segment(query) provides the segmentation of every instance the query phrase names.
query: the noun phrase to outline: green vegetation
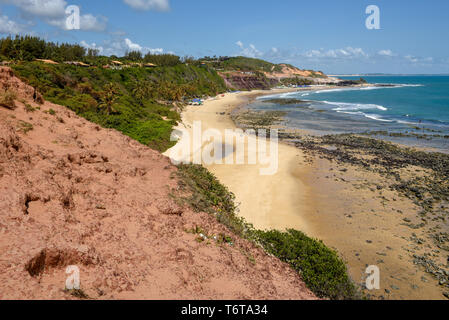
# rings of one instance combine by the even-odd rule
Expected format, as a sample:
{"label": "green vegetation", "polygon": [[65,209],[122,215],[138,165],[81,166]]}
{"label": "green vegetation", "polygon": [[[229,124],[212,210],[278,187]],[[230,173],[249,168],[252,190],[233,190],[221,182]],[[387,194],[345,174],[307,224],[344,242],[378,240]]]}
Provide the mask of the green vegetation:
{"label": "green vegetation", "polygon": [[156,54],[148,53],[143,57],[141,51],[133,51],[126,53],[122,60],[127,62],[150,63],[159,66],[171,67],[185,63],[185,58],[183,62],[180,57],[173,54]]}
{"label": "green vegetation", "polygon": [[315,78],[325,78],[327,77],[323,74],[325,73],[319,72],[317,72],[313,70],[306,70],[310,72],[310,77]]}
{"label": "green vegetation", "polygon": [[290,85],[297,85],[301,86],[306,85],[312,85],[315,83],[311,80],[297,77],[293,78],[289,78],[283,79],[281,81],[282,84],[287,86]]}
{"label": "green vegetation", "polygon": [[259,59],[250,58],[244,57],[235,57],[224,61],[223,66],[225,70],[253,71],[253,72],[257,71],[262,72],[272,72],[276,71],[277,72],[282,71],[282,66],[278,65]]}
{"label": "green vegetation", "polygon": [[176,66],[182,64],[180,57],[177,56],[172,54],[150,54],[150,53],[146,55],[145,56],[143,60],[146,63],[151,63],[156,65],[159,66],[171,67]]}
{"label": "green vegetation", "polygon": [[218,221],[229,227],[232,231],[241,236],[247,235],[252,229],[252,225],[248,224],[241,218],[237,216],[235,202],[234,204],[235,197],[228,189],[219,182],[211,172],[199,165],[180,165],[177,173],[181,180],[181,188],[191,194],[181,200],[197,212],[205,212],[216,215]]}
{"label": "green vegetation", "polygon": [[338,86],[343,86],[360,85],[367,84],[367,81],[363,78],[358,79],[360,80],[348,80],[342,81],[336,84]]}
{"label": "green vegetation", "polygon": [[111,115],[112,113],[116,113],[117,111],[114,106],[115,103],[117,99],[117,95],[119,91],[118,87],[114,84],[113,83],[109,83],[105,85],[104,89],[104,93],[102,97],[100,98],[100,102],[99,107],[104,110],[107,115]]}
{"label": "green vegetation", "polygon": [[217,69],[228,71],[256,72],[277,72],[282,71],[282,66],[275,64],[259,59],[245,57],[239,56],[241,57],[206,57],[201,60],[207,64],[212,66]]}
{"label": "green vegetation", "polygon": [[310,290],[311,290],[319,297],[325,297],[333,299],[354,299],[359,298],[356,288],[348,276],[345,264],[334,250],[328,248],[320,241],[308,237],[302,232],[295,230],[290,230],[283,232],[274,230],[270,231],[257,231],[259,241],[268,253],[273,254],[281,260],[289,264],[294,269],[299,272]]}
{"label": "green vegetation", "polygon": [[[0,56],[4,59],[11,59],[17,62],[12,67],[17,75],[34,87],[49,101],[66,106],[88,120],[107,128],[114,128],[144,144],[161,151],[173,145],[169,140],[172,129],[179,119],[178,108],[186,99],[208,95],[215,95],[226,90],[225,83],[215,70],[253,72],[264,81],[263,72],[281,71],[283,67],[261,60],[242,57],[228,58],[205,58],[206,63],[187,57],[182,60],[175,55],[155,55],[149,54],[144,57],[138,52],[130,52],[123,58],[98,56],[98,51],[86,49],[78,45],[49,43],[38,38],[26,36],[0,40]],[[188,195],[180,200],[190,205],[194,210],[207,212],[213,215],[234,233],[264,247],[266,251],[288,263],[300,273],[306,283],[318,296],[339,299],[357,298],[357,290],[349,278],[344,263],[333,250],[326,247],[322,242],[306,237],[303,233],[293,230],[286,232],[257,230],[236,214],[235,196],[204,167],[193,165],[180,165],[178,171],[181,187]],[[145,68],[134,65],[112,69],[102,68],[114,59],[124,62],[155,63],[155,68]],[[64,64],[48,64],[31,61],[35,59],[49,59],[59,62],[76,60],[91,64],[88,68]],[[8,91],[0,96],[0,105],[13,109],[15,95]],[[229,235],[220,234],[217,238],[218,243],[233,245],[234,241]],[[81,290],[67,291],[74,296],[83,299],[90,298]],[[22,131],[27,132],[34,129],[31,124],[21,122]],[[255,263],[254,257],[247,255],[250,262]],[[30,112],[34,110],[29,104],[25,109]],[[51,109],[47,113],[55,115],[55,111]],[[273,114],[272,119],[277,118],[281,114]],[[197,229],[191,232],[201,232]]]}
{"label": "green vegetation", "polygon": [[[17,75],[36,89],[48,100],[54,103],[66,106],[88,120],[107,128],[114,128],[144,144],[161,151],[165,150],[174,144],[170,140],[172,128],[180,120],[179,109],[187,99],[205,96],[213,96],[226,90],[223,79],[212,69],[178,63],[174,64],[175,60],[180,61],[179,57],[175,58],[171,55],[161,55],[156,62],[163,66],[154,68],[145,68],[138,66],[130,66],[119,70],[105,69],[101,67],[83,67],[64,64],[49,64],[33,61],[20,61],[11,66]],[[29,50],[28,60],[35,58],[51,58],[64,61],[77,53],[76,58],[90,62],[93,66],[109,62],[110,58],[78,53],[78,46],[63,45],[59,46],[30,37],[12,39],[8,38],[0,41],[0,48],[5,56],[14,55],[17,50]],[[6,105],[10,105],[11,95],[2,97]],[[155,59],[154,55],[147,55],[144,60]],[[137,55],[128,54],[128,58],[137,59]],[[54,57],[61,52],[68,54]]]}
{"label": "green vegetation", "polygon": [[32,112],[36,111],[36,108],[35,108],[29,104],[28,103],[24,103],[25,108],[26,112]]}
{"label": "green vegetation", "polygon": [[15,99],[17,98],[17,94],[11,90],[8,89],[3,93],[0,94],[0,106],[11,110],[15,109],[16,105],[15,104]]}
{"label": "green vegetation", "polygon": [[[57,44],[29,36],[0,39],[0,57],[15,61],[12,67],[17,75],[38,90],[37,100],[42,95],[51,102],[66,106],[88,120],[107,128],[114,128],[144,144],[161,151],[165,150],[173,145],[170,139],[172,128],[180,118],[178,111],[187,99],[205,96],[213,96],[226,91],[225,83],[213,68],[199,66],[199,62],[191,58],[181,59],[177,56],[169,54],[154,55],[148,53],[144,58],[140,52],[129,52],[123,58],[98,56],[98,51],[86,49],[77,44]],[[0,105],[11,109],[15,107],[13,94],[8,91],[0,96]],[[65,61],[77,61],[87,63],[91,67],[86,67],[64,64]],[[113,60],[121,61],[124,66],[113,69],[103,67],[111,64]],[[34,61],[36,59],[50,59],[60,64],[50,64]],[[154,68],[145,68],[141,63],[151,63],[158,66]]]}
{"label": "green vegetation", "polygon": [[248,260],[251,264],[255,266],[257,263],[256,259],[255,258],[251,253],[246,250],[241,248],[240,251]]}
{"label": "green vegetation", "polygon": [[30,61],[36,59],[50,59],[56,61],[81,60],[79,59],[90,58],[98,55],[98,51],[92,50],[88,50],[86,55],[86,49],[79,45],[67,44],[56,44],[51,42],[47,42],[44,40],[37,37],[27,36],[16,36],[15,38],[9,37],[0,40],[0,55],[8,59],[23,61]]}
{"label": "green vegetation", "polygon": [[21,121],[19,121],[19,130],[26,134],[34,129],[33,125],[27,122]]}
{"label": "green vegetation", "polygon": [[[268,253],[272,254],[288,264],[300,274],[307,285],[317,296],[335,299],[358,299],[362,297],[348,275],[345,264],[335,251],[328,248],[322,242],[308,237],[301,232],[294,230],[290,230],[286,232],[257,230],[250,224],[236,214],[237,209],[234,203],[235,196],[224,186],[204,167],[196,165],[179,165],[177,174],[180,178],[181,190],[190,194],[181,200],[189,205],[196,211],[208,212],[216,216],[217,220],[225,225],[234,233],[253,242],[262,246]],[[224,238],[224,242],[231,242],[231,238]],[[255,263],[254,258],[249,257],[249,259]],[[195,232],[201,232],[198,228]]]}

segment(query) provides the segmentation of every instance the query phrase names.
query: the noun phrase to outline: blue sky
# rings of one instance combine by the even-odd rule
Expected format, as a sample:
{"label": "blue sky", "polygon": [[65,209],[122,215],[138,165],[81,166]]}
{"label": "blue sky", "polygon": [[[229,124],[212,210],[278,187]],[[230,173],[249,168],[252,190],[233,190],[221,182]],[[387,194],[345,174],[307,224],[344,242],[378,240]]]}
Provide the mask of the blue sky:
{"label": "blue sky", "polygon": [[[53,41],[82,43],[85,47],[98,47],[103,53],[121,55],[127,50],[137,49],[146,52],[171,52],[182,56],[191,55],[198,57],[206,55],[243,55],[265,59],[274,62],[287,62],[302,68],[322,70],[327,73],[359,73],[363,72],[408,73],[449,73],[449,0],[422,1],[418,0],[346,0],[342,1],[328,0],[312,1],[298,0],[260,1],[248,0],[190,0],[0,0],[0,35],[6,35],[11,33],[34,34]],[[65,30],[65,9],[69,4],[81,7],[81,30]],[[377,5],[380,10],[380,30],[368,30],[364,23],[368,16],[365,12],[367,5]]]}

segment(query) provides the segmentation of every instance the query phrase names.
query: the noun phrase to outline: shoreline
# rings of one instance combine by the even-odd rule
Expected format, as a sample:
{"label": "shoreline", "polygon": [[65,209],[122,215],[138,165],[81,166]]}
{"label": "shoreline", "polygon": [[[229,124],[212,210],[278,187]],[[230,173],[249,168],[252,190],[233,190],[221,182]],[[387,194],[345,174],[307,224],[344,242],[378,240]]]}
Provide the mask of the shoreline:
{"label": "shoreline", "polygon": [[[367,293],[378,299],[416,299],[424,297],[428,299],[443,299],[441,288],[437,288],[428,275],[414,265],[410,253],[415,249],[410,243],[411,229],[403,225],[405,219],[416,222],[415,214],[418,210],[415,205],[406,199],[395,199],[395,195],[386,191],[359,187],[366,180],[373,183],[381,181],[377,174],[359,172],[356,168],[330,161],[281,140],[279,144],[279,171],[273,176],[260,176],[259,171],[260,165],[216,165],[206,166],[214,175],[236,195],[236,203],[241,205],[239,214],[259,229],[274,229],[283,230],[290,228],[299,230],[311,237],[323,240],[326,245],[337,250],[346,263],[351,277],[357,283],[361,284],[366,266],[379,264],[382,271],[381,279],[382,289]],[[297,91],[303,91],[296,89],[285,90],[256,91],[221,95],[216,99],[207,100],[203,107],[188,106],[182,114],[182,123],[176,130],[191,133],[193,120],[202,120],[203,130],[213,128],[223,130],[238,128],[231,117],[232,111],[249,103],[258,96]],[[380,199],[386,196],[391,200],[390,208]],[[417,237],[424,236],[420,230],[413,230],[413,235],[417,232]],[[187,142],[182,137],[177,146]],[[330,88],[320,87],[316,89],[325,90]]]}
{"label": "shoreline", "polygon": [[[413,148],[432,152],[449,153],[449,131],[442,127],[436,127],[438,124],[424,121],[418,124],[418,120],[402,120],[396,116],[367,113],[362,107],[358,110],[358,103],[328,102],[329,98],[320,98],[316,96],[311,99],[303,94],[291,96],[282,95],[278,97],[269,95],[262,100],[251,102],[246,109],[249,113],[267,112],[276,111],[285,112],[286,114],[279,129],[286,132],[299,132],[315,136],[319,136],[339,134],[354,134],[378,139],[391,142],[403,147]],[[392,86],[398,88],[411,85],[396,84],[392,85],[375,83],[367,85],[367,89],[383,88]],[[390,110],[380,105],[370,104],[366,101],[360,105],[374,106],[384,111]],[[338,91],[359,91],[360,87],[338,88]],[[323,93],[335,90],[326,88],[314,91],[319,91]],[[350,111],[353,106],[357,111]],[[340,111],[340,104],[344,105]],[[344,109],[348,104],[348,110]],[[237,126],[241,125],[237,120]],[[265,101],[270,104],[263,103]]]}

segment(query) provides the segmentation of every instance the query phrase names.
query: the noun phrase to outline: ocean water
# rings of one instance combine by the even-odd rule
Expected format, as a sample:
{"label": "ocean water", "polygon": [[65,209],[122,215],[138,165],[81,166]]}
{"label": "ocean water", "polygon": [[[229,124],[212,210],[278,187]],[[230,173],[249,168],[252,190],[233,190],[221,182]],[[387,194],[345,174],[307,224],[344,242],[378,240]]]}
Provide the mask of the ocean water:
{"label": "ocean water", "polygon": [[[280,110],[287,111],[285,126],[306,129],[315,134],[344,133],[364,133],[369,132],[375,137],[418,147],[433,148],[441,152],[449,152],[449,76],[363,76],[373,86],[366,88],[350,88],[332,89],[320,91],[298,92],[262,97],[248,107],[257,110]],[[265,101],[273,98],[296,99],[307,102],[287,105],[269,103]],[[356,77],[341,77],[345,79],[359,79]]]}

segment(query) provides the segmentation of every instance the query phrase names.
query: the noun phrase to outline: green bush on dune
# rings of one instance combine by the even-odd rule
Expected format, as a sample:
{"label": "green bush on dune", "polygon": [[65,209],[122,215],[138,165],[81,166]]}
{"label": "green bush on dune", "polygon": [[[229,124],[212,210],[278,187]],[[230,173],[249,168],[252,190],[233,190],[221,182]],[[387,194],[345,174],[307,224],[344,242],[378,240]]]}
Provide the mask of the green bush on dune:
{"label": "green bush on dune", "polygon": [[0,106],[13,110],[16,106],[15,104],[15,100],[17,97],[16,93],[11,90],[6,90],[5,92],[1,93],[0,94]]}
{"label": "green bush on dune", "polygon": [[359,295],[356,288],[349,277],[344,263],[335,251],[329,248],[323,242],[307,237],[304,233],[291,229],[285,232],[281,232],[276,230],[266,231],[256,231],[257,238],[267,252],[274,255],[288,264],[301,274],[302,278],[307,285],[318,297],[336,299],[356,299]]}
{"label": "green bush on dune", "polygon": [[318,297],[334,299],[358,299],[362,297],[348,275],[345,264],[335,251],[329,248],[322,242],[308,237],[302,232],[295,230],[290,230],[283,232],[274,230],[268,231],[255,230],[253,226],[237,215],[237,209],[234,203],[235,196],[229,191],[227,187],[223,186],[215,176],[202,166],[196,165],[179,165],[178,170],[178,175],[181,179],[183,189],[191,193],[184,201],[197,211],[208,212],[215,215],[218,221],[227,226],[231,231],[240,236],[260,245],[269,253],[277,257],[288,264],[299,273],[306,284]]}
{"label": "green bush on dune", "polygon": [[217,220],[227,226],[235,233],[240,236],[249,236],[253,229],[251,224],[246,223],[244,219],[238,216],[236,213],[237,208],[234,202],[235,196],[230,192],[226,186],[222,185],[216,177],[209,171],[201,165],[187,165],[183,164],[178,166],[178,175],[181,179],[182,185],[180,187],[192,194],[183,200],[197,212],[206,212],[212,214],[216,213]]}

